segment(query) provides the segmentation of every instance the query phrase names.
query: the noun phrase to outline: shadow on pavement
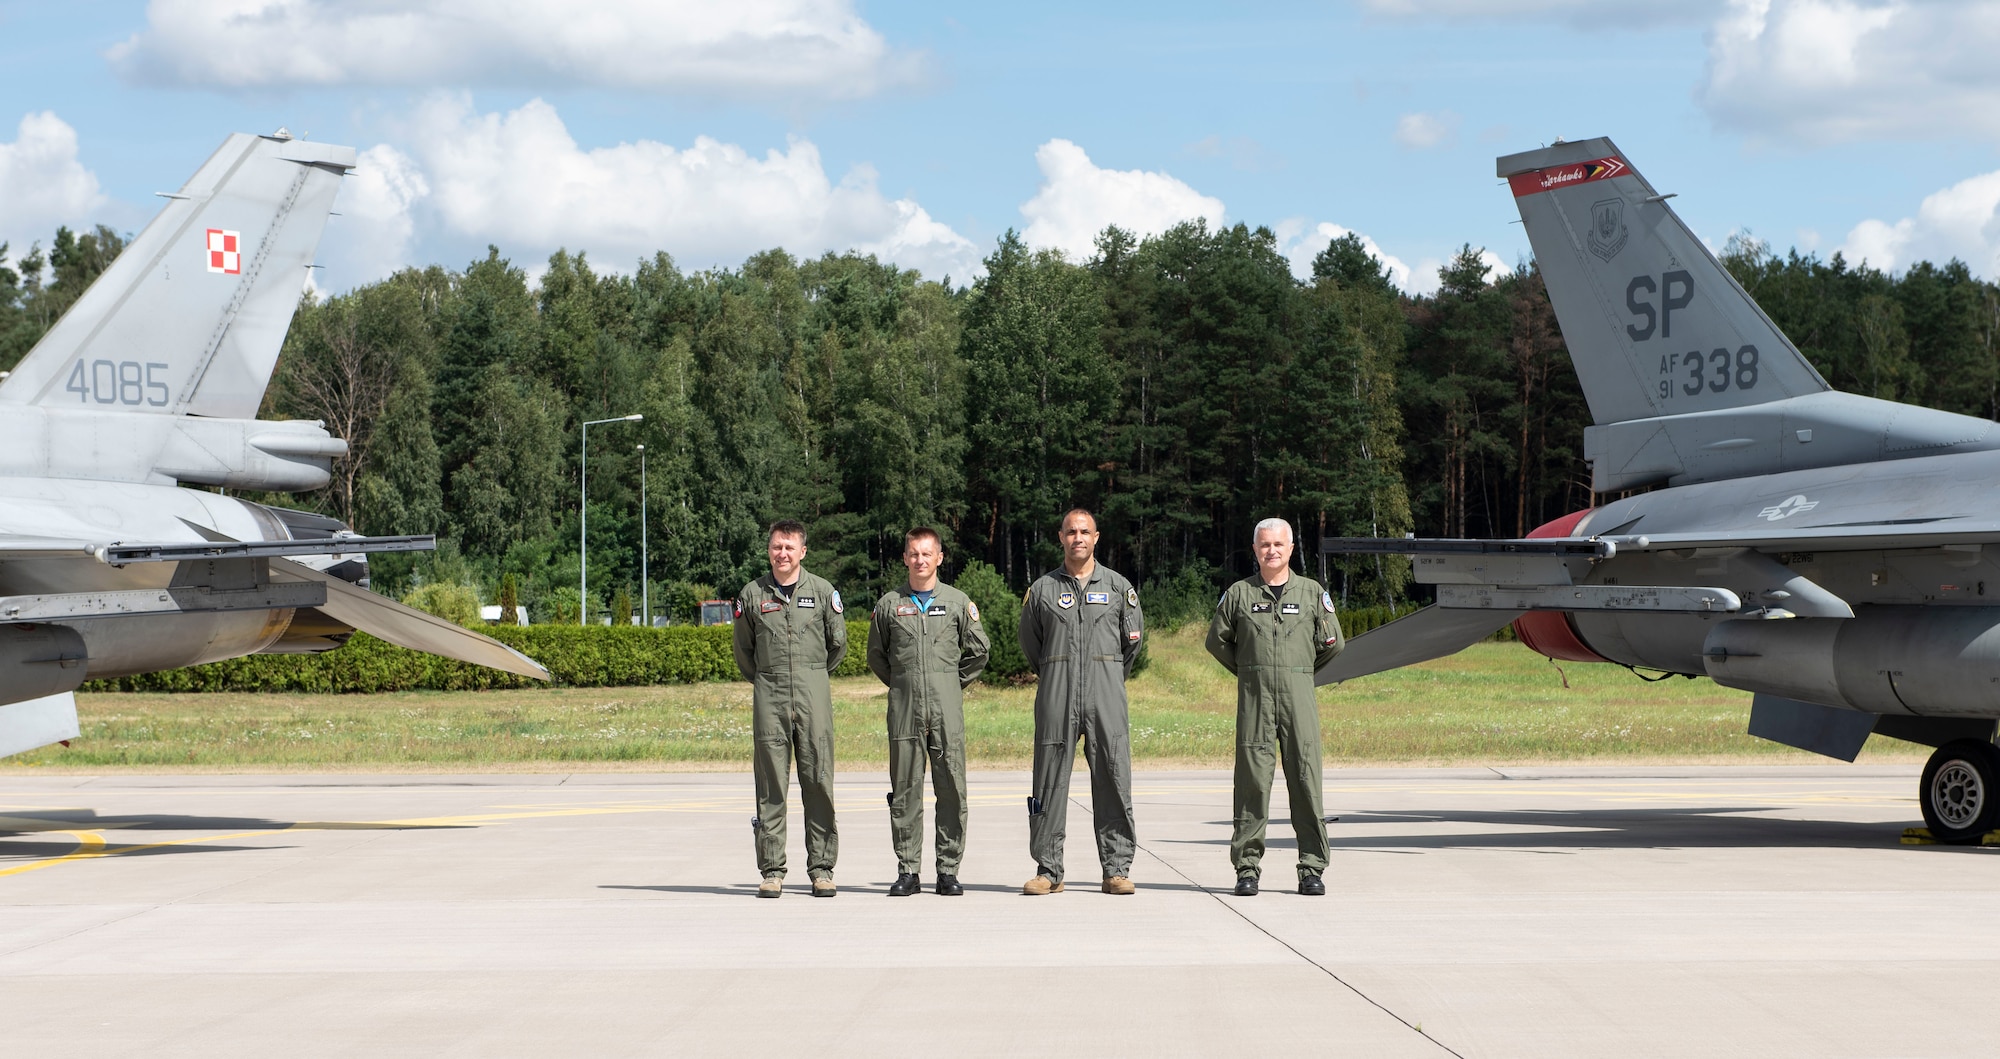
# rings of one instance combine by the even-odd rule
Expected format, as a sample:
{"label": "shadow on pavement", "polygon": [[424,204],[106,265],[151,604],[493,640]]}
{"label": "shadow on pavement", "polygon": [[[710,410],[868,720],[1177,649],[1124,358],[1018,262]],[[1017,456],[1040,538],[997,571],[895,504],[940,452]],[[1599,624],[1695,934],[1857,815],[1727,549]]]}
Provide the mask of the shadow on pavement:
{"label": "shadow on pavement", "polygon": [[337,821],[290,821],[251,817],[205,816],[146,814],[100,816],[92,809],[0,812],[0,835],[16,835],[55,831],[259,831],[295,829],[304,830],[421,830],[466,828],[474,825],[413,824]]}
{"label": "shadow on pavement", "polygon": [[[1902,828],[1921,825],[1921,821],[1873,822],[1789,819],[1744,815],[1798,807],[1702,807],[1404,812],[1380,813],[1343,809],[1343,822],[1328,827],[1333,850],[1416,849],[1494,849],[1781,848],[1873,849],[1886,847],[1982,853],[1981,846],[1901,846]],[[1296,848],[1288,823],[1274,813],[1271,823],[1273,831],[1266,844],[1271,849]],[[1167,840],[1172,843],[1227,846],[1228,837]],[[1383,833],[1380,826],[1424,825],[1420,829]],[[1509,828],[1500,832],[1464,831],[1459,828]],[[1229,829],[1229,821],[1213,821],[1211,826]]]}

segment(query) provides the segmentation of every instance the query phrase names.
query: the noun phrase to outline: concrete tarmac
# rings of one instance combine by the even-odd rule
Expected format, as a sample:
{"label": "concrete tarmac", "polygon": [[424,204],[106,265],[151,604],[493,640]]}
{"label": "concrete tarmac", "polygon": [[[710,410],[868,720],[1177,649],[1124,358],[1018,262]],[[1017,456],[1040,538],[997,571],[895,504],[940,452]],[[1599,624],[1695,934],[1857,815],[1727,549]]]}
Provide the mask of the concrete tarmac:
{"label": "concrete tarmac", "polygon": [[1917,820],[1914,766],[1882,767],[1331,770],[1325,779],[1334,853],[1325,898],[1297,896],[1280,785],[1260,897],[1230,897],[1228,774],[1139,772],[1134,798],[1141,843],[1134,897],[1101,895],[1086,797],[1071,805],[1067,893],[1026,898],[1026,774],[974,773],[964,897],[885,898],[894,874],[881,773],[839,778],[840,897],[809,899],[796,803],[786,897],[756,901],[747,774],[0,776],[0,1030],[10,1055],[715,1055],[783,1052],[808,1056],[1322,1054],[1368,1056],[1953,1056],[1990,1052],[1976,1024],[2000,977],[2000,869],[1991,850],[1899,844]]}

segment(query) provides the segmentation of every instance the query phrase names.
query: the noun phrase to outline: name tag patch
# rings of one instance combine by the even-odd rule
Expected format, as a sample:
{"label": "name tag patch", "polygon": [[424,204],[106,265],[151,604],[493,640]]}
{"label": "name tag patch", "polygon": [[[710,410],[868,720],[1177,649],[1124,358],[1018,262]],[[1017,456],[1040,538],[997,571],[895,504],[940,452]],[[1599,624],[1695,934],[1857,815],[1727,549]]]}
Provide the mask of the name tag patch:
{"label": "name tag patch", "polygon": [[1281,613],[1287,615],[1292,615],[1299,614],[1301,609],[1298,603],[1286,603],[1281,606]]}
{"label": "name tag patch", "polygon": [[1263,613],[1270,613],[1273,605],[1269,602],[1255,602],[1251,604],[1251,612],[1260,614]]}
{"label": "name tag patch", "polygon": [[1096,604],[1109,605],[1110,596],[1108,592],[1086,592],[1086,604]]}
{"label": "name tag patch", "polygon": [[780,601],[774,600],[765,600],[759,607],[760,612],[765,613],[771,613],[779,611],[783,609],[783,605]]}
{"label": "name tag patch", "polygon": [[933,604],[926,613],[930,616],[943,616],[947,614],[948,610],[946,606],[942,604]]}
{"label": "name tag patch", "polygon": [[919,608],[913,604],[902,604],[897,606],[895,613],[898,617],[912,616],[916,616],[920,614]]}
{"label": "name tag patch", "polygon": [[802,608],[816,608],[816,601],[815,597],[805,596],[797,597],[796,606]]}

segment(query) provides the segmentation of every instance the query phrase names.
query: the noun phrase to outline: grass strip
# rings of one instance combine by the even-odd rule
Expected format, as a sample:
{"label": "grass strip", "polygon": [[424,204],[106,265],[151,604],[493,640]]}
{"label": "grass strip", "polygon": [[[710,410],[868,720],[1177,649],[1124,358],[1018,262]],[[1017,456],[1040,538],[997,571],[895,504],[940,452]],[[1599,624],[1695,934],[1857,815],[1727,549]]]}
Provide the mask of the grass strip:
{"label": "grass strip", "polygon": [[[123,693],[78,695],[82,735],[72,746],[46,748],[0,761],[0,769],[255,771],[355,770],[748,769],[751,689],[742,682],[681,685],[363,694],[243,693]],[[1745,732],[1750,696],[1700,679],[1646,683],[1611,665],[1566,665],[1568,688],[1554,665],[1516,644],[1487,642],[1448,658],[1318,691],[1327,765],[1484,765],[1577,762],[1824,762],[1823,758],[1750,737]],[[1233,759],[1235,683],[1201,648],[1202,628],[1191,627],[1154,638],[1152,665],[1129,684],[1134,761],[1140,767],[1227,767]],[[975,768],[1021,768],[1031,761],[1033,687],[972,687],[966,695],[967,751]],[[837,759],[842,769],[879,770],[886,767],[885,692],[870,676],[834,680]],[[1865,761],[1921,760],[1929,748],[1876,736],[1862,753]]]}

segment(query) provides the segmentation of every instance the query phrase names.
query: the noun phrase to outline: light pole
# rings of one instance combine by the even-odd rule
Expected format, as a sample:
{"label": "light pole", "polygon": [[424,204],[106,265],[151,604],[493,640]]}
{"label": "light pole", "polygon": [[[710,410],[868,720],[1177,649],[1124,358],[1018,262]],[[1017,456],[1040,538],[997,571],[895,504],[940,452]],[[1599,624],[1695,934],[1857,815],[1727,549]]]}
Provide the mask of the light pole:
{"label": "light pole", "polygon": [[612,423],[641,421],[644,417],[638,413],[626,416],[583,422],[581,429],[580,490],[580,580],[579,625],[587,625],[587,440],[587,426]]}
{"label": "light pole", "polygon": [[642,589],[642,622],[645,628],[651,629],[649,599],[649,571],[647,549],[647,530],[646,467],[645,446],[640,443],[637,447],[641,460],[642,468],[642,563],[641,567]]}

